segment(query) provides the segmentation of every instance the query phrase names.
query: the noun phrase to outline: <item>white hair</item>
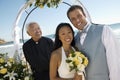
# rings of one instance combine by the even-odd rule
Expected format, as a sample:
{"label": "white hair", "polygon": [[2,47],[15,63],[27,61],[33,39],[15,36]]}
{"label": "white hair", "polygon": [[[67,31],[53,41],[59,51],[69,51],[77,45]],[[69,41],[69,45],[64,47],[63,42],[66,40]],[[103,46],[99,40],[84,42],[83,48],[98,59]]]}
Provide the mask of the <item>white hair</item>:
{"label": "white hair", "polygon": [[27,33],[28,31],[31,26],[31,25],[35,24],[40,25],[36,22],[28,22],[30,23],[26,24],[26,29]]}

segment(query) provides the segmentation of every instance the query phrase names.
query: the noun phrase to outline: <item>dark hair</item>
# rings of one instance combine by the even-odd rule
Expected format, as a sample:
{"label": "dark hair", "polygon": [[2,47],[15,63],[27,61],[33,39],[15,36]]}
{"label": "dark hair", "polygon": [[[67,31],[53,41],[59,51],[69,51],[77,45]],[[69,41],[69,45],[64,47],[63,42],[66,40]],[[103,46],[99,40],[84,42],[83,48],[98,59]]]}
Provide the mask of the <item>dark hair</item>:
{"label": "dark hair", "polygon": [[71,25],[68,23],[61,23],[57,26],[55,34],[55,39],[54,50],[55,50],[61,47],[62,46],[62,42],[59,40],[59,30],[64,27],[65,27],[65,26],[70,28],[72,32],[73,36],[73,41],[71,42],[71,46],[75,47],[73,46],[75,46],[74,33],[74,32]]}
{"label": "dark hair", "polygon": [[84,16],[86,16],[83,9],[80,5],[73,5],[68,9],[67,14],[67,16],[70,20],[69,15],[69,13],[75,10],[76,9],[80,9],[82,12]]}

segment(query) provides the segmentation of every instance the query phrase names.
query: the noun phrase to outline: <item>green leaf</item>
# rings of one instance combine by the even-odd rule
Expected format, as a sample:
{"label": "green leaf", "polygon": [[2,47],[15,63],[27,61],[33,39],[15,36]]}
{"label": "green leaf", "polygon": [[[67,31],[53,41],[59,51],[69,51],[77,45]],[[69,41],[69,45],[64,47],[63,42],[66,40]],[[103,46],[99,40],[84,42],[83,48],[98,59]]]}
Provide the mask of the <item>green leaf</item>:
{"label": "green leaf", "polygon": [[72,62],[72,60],[67,59],[66,62],[68,63]]}

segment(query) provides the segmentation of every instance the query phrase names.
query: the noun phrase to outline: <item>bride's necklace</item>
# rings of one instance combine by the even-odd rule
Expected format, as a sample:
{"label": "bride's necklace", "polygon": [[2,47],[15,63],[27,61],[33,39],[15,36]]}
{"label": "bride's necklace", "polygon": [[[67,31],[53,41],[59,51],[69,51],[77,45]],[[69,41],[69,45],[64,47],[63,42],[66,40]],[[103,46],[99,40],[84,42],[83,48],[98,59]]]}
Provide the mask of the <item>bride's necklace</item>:
{"label": "bride's necklace", "polygon": [[64,52],[66,56],[67,58],[71,52],[76,50],[71,46],[69,48],[67,47],[62,47]]}
{"label": "bride's necklace", "polygon": [[65,51],[66,56],[69,56],[70,51]]}
{"label": "bride's necklace", "polygon": [[65,50],[64,48],[64,51],[67,57],[69,56],[69,53],[74,49],[70,48],[69,50]]}

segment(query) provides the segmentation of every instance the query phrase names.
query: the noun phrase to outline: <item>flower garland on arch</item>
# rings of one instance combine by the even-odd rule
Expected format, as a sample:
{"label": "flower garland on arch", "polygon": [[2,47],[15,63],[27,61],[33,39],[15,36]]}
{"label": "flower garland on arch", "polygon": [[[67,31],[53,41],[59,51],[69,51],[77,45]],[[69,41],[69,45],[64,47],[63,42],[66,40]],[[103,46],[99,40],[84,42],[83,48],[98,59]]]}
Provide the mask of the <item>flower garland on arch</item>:
{"label": "flower garland on arch", "polygon": [[46,5],[46,6],[50,8],[51,7],[58,7],[58,4],[63,0],[27,0],[28,3],[29,1],[29,6],[32,6],[35,1],[34,7],[35,6],[42,8]]}

